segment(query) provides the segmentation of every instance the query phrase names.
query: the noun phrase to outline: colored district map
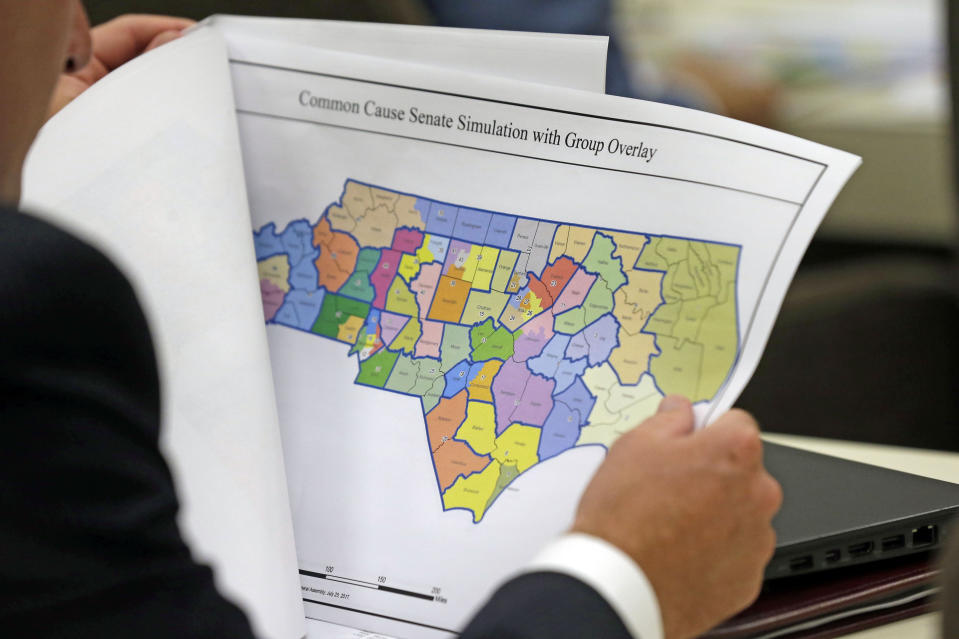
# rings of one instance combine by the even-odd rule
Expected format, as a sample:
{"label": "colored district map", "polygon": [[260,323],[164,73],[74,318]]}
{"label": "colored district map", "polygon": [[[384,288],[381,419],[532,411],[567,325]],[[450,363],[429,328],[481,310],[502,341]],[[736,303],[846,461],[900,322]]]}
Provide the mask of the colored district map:
{"label": "colored district map", "polygon": [[711,400],[730,373],[738,350],[736,282],[740,246],[557,223],[462,207],[347,180],[340,201],[328,207],[316,222],[294,220],[280,232],[272,222],[254,233],[265,320],[346,344],[360,367],[354,383],[418,398],[421,404],[443,509],[467,509],[477,524],[504,489],[529,468],[578,445],[610,445],[618,436],[654,412],[663,394],[681,393],[696,401]]}

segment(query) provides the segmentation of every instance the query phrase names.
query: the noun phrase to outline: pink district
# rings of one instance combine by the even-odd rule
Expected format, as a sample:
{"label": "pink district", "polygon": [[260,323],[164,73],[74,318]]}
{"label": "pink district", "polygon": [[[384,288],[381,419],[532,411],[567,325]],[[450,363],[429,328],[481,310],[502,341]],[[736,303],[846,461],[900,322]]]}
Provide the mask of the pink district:
{"label": "pink district", "polygon": [[420,338],[415,345],[414,357],[432,357],[437,358],[441,357],[440,348],[442,341],[444,329],[444,324],[439,322],[427,321],[422,321],[422,333]]}
{"label": "pink district", "polygon": [[553,307],[554,312],[558,315],[565,311],[581,305],[585,299],[593,283],[597,277],[586,272],[581,268],[577,270]]}
{"label": "pink district", "polygon": [[260,279],[260,285],[265,321],[269,322],[273,319],[279,309],[282,305],[285,297],[285,292],[267,279]]}
{"label": "pink district", "polygon": [[553,328],[554,318],[551,310],[547,310],[521,326],[521,335],[515,340],[513,359],[519,362],[524,362],[528,359],[539,355],[554,334]]}
{"label": "pink district", "polygon": [[441,274],[442,266],[438,263],[433,263],[422,266],[419,274],[411,283],[410,288],[416,296],[416,301],[420,310],[420,319],[425,319],[428,313],[436,288],[437,283]]}
{"label": "pink district", "polygon": [[393,240],[392,249],[405,253],[411,254],[415,254],[422,244],[423,239],[423,235],[420,231],[413,229],[401,228],[396,230]]}
{"label": "pink district", "polygon": [[384,249],[377,265],[370,275],[370,281],[376,293],[373,304],[375,308],[382,309],[386,308],[387,295],[395,277],[401,257],[401,252],[388,249]]}
{"label": "pink district", "polygon": [[555,385],[554,380],[544,378],[532,373],[524,363],[509,359],[503,365],[493,381],[492,392],[496,410],[497,434],[503,433],[513,422],[520,422],[527,425],[542,426],[553,406],[552,395]]}

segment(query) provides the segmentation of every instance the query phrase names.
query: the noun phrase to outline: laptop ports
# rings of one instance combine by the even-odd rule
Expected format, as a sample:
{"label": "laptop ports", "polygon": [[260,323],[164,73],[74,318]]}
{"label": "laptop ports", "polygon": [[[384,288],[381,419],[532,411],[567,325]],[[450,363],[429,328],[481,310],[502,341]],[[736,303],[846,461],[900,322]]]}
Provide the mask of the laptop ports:
{"label": "laptop ports", "polygon": [[881,540],[881,551],[885,553],[903,548],[906,546],[905,535],[894,535],[896,536],[886,537]]}
{"label": "laptop ports", "polygon": [[848,553],[852,559],[853,558],[863,557],[872,554],[874,547],[874,543],[870,541],[849,545],[848,549]]}
{"label": "laptop ports", "polygon": [[813,558],[810,554],[805,556],[797,557],[790,559],[789,564],[789,568],[791,572],[796,572],[808,570],[813,567]]}
{"label": "laptop ports", "polygon": [[838,549],[832,549],[825,552],[825,560],[827,564],[837,563],[841,558],[841,551]]}
{"label": "laptop ports", "polygon": [[912,530],[912,547],[920,547],[932,545],[936,543],[938,530],[936,525],[927,525]]}

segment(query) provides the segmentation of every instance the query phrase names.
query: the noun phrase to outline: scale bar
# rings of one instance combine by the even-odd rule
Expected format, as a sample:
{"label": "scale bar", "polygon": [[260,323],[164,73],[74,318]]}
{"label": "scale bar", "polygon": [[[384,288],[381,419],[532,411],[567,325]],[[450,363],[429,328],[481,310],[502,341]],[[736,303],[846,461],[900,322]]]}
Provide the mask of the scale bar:
{"label": "scale bar", "polygon": [[415,598],[423,600],[434,601],[435,596],[421,593],[370,582],[323,573],[319,573],[301,569],[300,568],[299,573],[306,576],[324,579],[347,584],[391,593]]}

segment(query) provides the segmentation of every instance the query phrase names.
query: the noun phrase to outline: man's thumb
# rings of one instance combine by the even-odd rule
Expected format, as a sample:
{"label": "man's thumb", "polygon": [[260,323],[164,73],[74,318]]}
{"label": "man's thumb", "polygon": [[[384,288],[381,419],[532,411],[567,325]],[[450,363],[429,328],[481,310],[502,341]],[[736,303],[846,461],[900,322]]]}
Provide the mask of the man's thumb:
{"label": "man's thumb", "polygon": [[695,420],[691,401],[681,395],[667,395],[661,402],[655,415],[649,419],[654,427],[670,435],[684,435],[693,431]]}

